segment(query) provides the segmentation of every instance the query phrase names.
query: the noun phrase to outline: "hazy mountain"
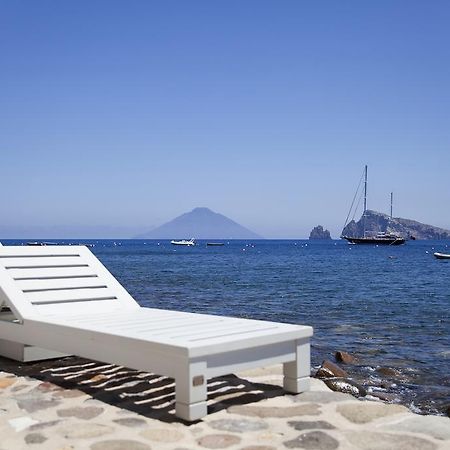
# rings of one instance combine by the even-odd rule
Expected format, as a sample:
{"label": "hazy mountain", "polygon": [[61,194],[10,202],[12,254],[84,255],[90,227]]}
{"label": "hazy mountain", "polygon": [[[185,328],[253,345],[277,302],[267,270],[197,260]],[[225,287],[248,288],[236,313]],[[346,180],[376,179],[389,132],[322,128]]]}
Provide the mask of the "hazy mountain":
{"label": "hazy mountain", "polygon": [[261,238],[260,236],[223,215],[214,212],[207,208],[196,208],[190,212],[183,214],[168,222],[144,234],[136,237],[139,238],[162,239],[177,239],[184,238],[207,239],[256,239]]}
{"label": "hazy mountain", "polygon": [[[443,229],[438,227],[421,223],[410,219],[398,218],[392,218],[385,214],[370,210],[366,210],[365,224],[366,234],[373,235],[379,232],[392,232],[406,238],[412,236],[418,239],[450,239],[450,230]],[[352,221],[347,224],[342,233],[342,235],[359,237],[363,236],[364,230],[364,222],[362,217],[358,222]]]}

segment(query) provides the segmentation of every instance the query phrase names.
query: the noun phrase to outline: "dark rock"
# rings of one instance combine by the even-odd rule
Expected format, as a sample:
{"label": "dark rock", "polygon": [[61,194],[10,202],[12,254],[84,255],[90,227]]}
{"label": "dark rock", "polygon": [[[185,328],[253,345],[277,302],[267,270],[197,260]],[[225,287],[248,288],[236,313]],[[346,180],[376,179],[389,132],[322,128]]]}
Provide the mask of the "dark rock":
{"label": "dark rock", "polygon": [[349,379],[345,378],[331,378],[323,380],[325,383],[331,390],[350,394],[356,397],[363,397],[367,395],[367,392],[365,388],[357,383]]}
{"label": "dark rock", "polygon": [[328,360],[324,360],[321,366],[318,370],[316,374],[316,378],[326,378],[339,377],[344,378],[342,377],[347,377],[348,375],[345,371],[335,364]]}
{"label": "dark rock", "polygon": [[397,395],[391,393],[381,392],[370,392],[370,395],[386,402],[392,403],[398,401],[399,399]]}
{"label": "dark rock", "polygon": [[340,362],[346,364],[353,364],[357,362],[357,358],[348,353],[344,351],[337,351],[335,354],[335,358],[337,362]]}
{"label": "dark rock", "polygon": [[330,240],[331,236],[329,230],[324,230],[322,226],[318,225],[319,226],[314,227],[311,232],[309,238],[310,240],[321,239],[325,239]]}
{"label": "dark rock", "polygon": [[284,445],[288,448],[301,448],[311,450],[333,450],[338,448],[339,444],[337,440],[325,433],[321,431],[314,431],[312,432],[304,433],[300,435],[296,438],[292,440],[284,442]]}
{"label": "dark rock", "polygon": [[446,409],[446,413],[449,418],[450,416],[450,404]]}
{"label": "dark rock", "polygon": [[393,377],[399,377],[402,375],[401,372],[396,369],[387,367],[380,367],[376,369],[379,374],[384,376]]}

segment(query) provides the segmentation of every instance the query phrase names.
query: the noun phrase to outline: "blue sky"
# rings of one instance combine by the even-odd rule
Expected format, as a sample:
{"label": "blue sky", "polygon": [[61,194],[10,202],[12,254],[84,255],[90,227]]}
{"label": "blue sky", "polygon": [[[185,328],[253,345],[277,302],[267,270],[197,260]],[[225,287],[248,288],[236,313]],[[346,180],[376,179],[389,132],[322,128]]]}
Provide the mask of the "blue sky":
{"label": "blue sky", "polygon": [[390,191],[395,195],[394,214],[450,229],[450,3],[446,1],[244,1],[23,1],[5,0],[0,3],[0,127],[2,226],[68,226],[123,227],[123,235],[135,230],[145,231],[197,206],[207,206],[267,237],[306,237],[313,226],[321,223],[338,237],[364,165],[369,164],[369,208],[388,212]]}

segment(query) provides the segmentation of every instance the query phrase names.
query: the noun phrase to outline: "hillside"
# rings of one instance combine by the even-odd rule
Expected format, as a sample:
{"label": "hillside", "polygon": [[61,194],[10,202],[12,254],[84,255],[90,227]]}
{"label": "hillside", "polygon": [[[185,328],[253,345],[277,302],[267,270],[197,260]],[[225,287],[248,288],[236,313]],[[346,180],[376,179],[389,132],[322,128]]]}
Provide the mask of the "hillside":
{"label": "hillside", "polygon": [[262,237],[225,216],[214,212],[207,208],[196,208],[188,213],[183,214],[168,222],[144,234],[136,237],[138,238],[159,239],[175,239],[184,238],[207,239],[257,239]]}
{"label": "hillside", "polygon": [[[379,232],[391,232],[399,235],[405,238],[413,237],[417,239],[450,239],[450,230],[445,229],[422,223],[410,219],[398,218],[392,218],[385,214],[370,210],[366,210],[365,224],[366,234],[373,235]],[[352,236],[363,236],[364,228],[363,217],[358,222],[352,221],[347,224],[342,233],[343,235]]]}

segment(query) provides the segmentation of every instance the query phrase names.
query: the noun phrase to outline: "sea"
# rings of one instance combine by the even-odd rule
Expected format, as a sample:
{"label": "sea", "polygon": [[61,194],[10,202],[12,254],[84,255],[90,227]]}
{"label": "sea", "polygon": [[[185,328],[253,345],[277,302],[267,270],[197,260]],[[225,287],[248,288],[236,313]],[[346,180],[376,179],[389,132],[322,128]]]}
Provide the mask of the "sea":
{"label": "sea", "polygon": [[[342,240],[317,241],[299,240],[223,240],[223,246],[207,246],[207,241],[199,240],[194,247],[172,246],[168,240],[88,240],[80,241],[58,240],[59,244],[90,244],[91,249],[140,304],[147,307],[275,321],[313,326],[312,363],[314,370],[326,359],[333,361],[335,352],[339,350],[348,352],[357,357],[357,363],[345,367],[351,377],[374,392],[385,393],[396,402],[406,405],[415,412],[427,414],[444,414],[450,403],[450,260],[437,260],[432,256],[435,251],[450,253],[450,241],[410,241],[401,246],[350,245]],[[25,245],[26,241],[5,240],[4,245]]]}

